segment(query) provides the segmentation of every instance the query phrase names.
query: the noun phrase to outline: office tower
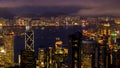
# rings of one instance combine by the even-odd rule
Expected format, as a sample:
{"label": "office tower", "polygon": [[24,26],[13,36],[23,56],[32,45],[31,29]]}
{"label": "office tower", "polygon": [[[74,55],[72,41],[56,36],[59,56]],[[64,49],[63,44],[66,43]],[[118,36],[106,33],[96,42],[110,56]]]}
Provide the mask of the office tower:
{"label": "office tower", "polygon": [[53,47],[49,47],[49,62],[47,64],[49,63],[49,67],[47,68],[53,68]]}
{"label": "office tower", "polygon": [[113,50],[109,48],[114,45],[111,45],[111,33],[110,26],[111,26],[107,20],[106,23],[105,21],[102,27],[102,32],[101,30],[102,34],[101,39],[102,40],[101,44],[98,40],[99,46],[98,47],[99,53],[98,62],[99,60],[98,67],[101,68],[108,68],[112,65],[113,65],[112,61],[113,63],[113,56],[114,58],[113,54]]}
{"label": "office tower", "polygon": [[55,48],[57,49],[62,48],[62,46],[63,42],[61,41],[59,37],[57,39],[56,37]]}
{"label": "office tower", "polygon": [[63,60],[64,53],[63,46],[61,45],[63,45],[61,40],[59,39],[61,38],[56,38],[55,46],[54,55],[53,53],[54,60],[53,58],[54,66],[56,68],[61,68],[61,67]]}
{"label": "office tower", "polygon": [[26,26],[25,37],[25,50],[35,51],[34,50],[34,31],[30,28],[32,28],[30,24],[31,24],[31,21],[28,21]]}
{"label": "office tower", "polygon": [[97,60],[98,55],[97,52],[98,50],[95,51],[96,47],[97,49],[96,45],[96,41],[94,40],[82,40],[81,49],[81,68],[92,68],[96,67],[97,68],[98,62],[98,58]]}
{"label": "office tower", "polygon": [[8,27],[6,28],[7,27],[3,28],[2,27],[2,31],[1,35],[3,38],[3,46],[4,44],[2,52],[4,53],[4,67],[13,67],[14,65],[14,32],[12,31],[13,30]]}
{"label": "office tower", "polygon": [[76,32],[73,34],[69,36],[69,41],[68,39],[69,43],[69,47],[68,45],[69,49],[68,52],[69,50],[69,56],[68,54],[69,58],[69,62],[68,65],[69,63],[69,68],[81,68],[81,48],[82,36],[82,32],[76,31],[78,32]]}
{"label": "office tower", "polygon": [[27,50],[34,51],[34,32],[32,30],[28,30],[27,32],[26,30],[25,37],[25,49]]}
{"label": "office tower", "polygon": [[[104,25],[104,31],[103,40],[103,44],[104,48],[103,46],[105,53],[104,52],[105,57],[104,64],[105,64],[104,68],[110,68],[108,67],[112,64],[110,63],[108,62],[112,62],[111,61],[109,61],[114,59],[112,57],[114,56],[110,54],[113,52],[110,52],[111,38],[110,33],[111,35],[110,30],[110,25],[107,21]],[[112,44],[112,46],[113,46],[113,45]],[[112,58],[113,59],[111,59],[111,58]]]}
{"label": "office tower", "polygon": [[30,24],[29,26],[30,22],[31,21],[28,21],[26,26],[25,37],[25,50],[22,50],[21,53],[21,61],[20,65],[21,63],[20,67],[23,68],[36,68],[36,63],[34,53],[34,34],[33,29],[32,31]]}
{"label": "office tower", "polygon": [[106,37],[104,39],[105,41],[109,46],[111,43],[111,38],[110,34],[111,36],[110,24],[108,23],[103,25],[105,26],[102,28],[104,28],[103,33],[105,35],[102,35]]}
{"label": "office tower", "polygon": [[15,65],[14,64],[14,32],[8,32],[10,33],[4,32],[4,44],[5,54],[6,52],[4,59],[5,57],[5,66],[8,67]]}
{"label": "office tower", "polygon": [[46,55],[46,53],[44,48],[39,48],[38,51],[38,66],[41,68],[47,67],[46,66],[46,59],[45,61],[46,57],[45,53]]}
{"label": "office tower", "polygon": [[36,68],[36,63],[34,55],[34,52],[29,50],[22,50],[21,53],[21,59],[20,68]]}
{"label": "office tower", "polygon": [[0,66],[3,67],[4,67],[5,63],[5,58],[4,60],[5,55],[4,42],[3,32],[2,27],[3,29],[2,24],[0,24]]}
{"label": "office tower", "polygon": [[117,52],[116,57],[116,68],[120,68],[120,48]]}
{"label": "office tower", "polygon": [[4,60],[5,54],[4,43],[4,39],[2,33],[0,36],[0,42],[1,40],[0,45],[0,65],[1,67],[5,65],[5,58]]}
{"label": "office tower", "polygon": [[99,51],[98,62],[99,60],[98,67],[101,68],[106,68],[106,50],[105,52],[106,49],[104,45],[99,45]]}

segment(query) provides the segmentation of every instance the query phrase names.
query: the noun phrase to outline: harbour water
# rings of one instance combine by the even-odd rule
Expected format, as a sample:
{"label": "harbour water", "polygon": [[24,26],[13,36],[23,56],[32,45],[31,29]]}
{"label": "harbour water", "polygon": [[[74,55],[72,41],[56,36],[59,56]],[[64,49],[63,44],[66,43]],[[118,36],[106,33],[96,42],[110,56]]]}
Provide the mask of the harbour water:
{"label": "harbour water", "polygon": [[[59,37],[62,41],[63,42],[63,46],[67,46],[68,44],[68,36],[73,33],[77,31],[80,31],[81,29],[81,27],[79,26],[66,26],[68,27],[62,26],[50,26],[52,27],[48,26],[42,27],[44,26],[40,27],[35,27],[31,28],[34,30],[34,40],[35,54],[37,58],[38,47],[39,48],[46,48],[50,46],[54,46],[55,44],[56,38]],[[24,39],[24,35],[19,35],[21,36],[15,36],[14,43],[15,57],[15,62],[17,62],[18,55],[21,53],[19,52],[25,48],[25,43],[24,45],[25,40]],[[24,28],[20,29],[22,30],[26,29]]]}

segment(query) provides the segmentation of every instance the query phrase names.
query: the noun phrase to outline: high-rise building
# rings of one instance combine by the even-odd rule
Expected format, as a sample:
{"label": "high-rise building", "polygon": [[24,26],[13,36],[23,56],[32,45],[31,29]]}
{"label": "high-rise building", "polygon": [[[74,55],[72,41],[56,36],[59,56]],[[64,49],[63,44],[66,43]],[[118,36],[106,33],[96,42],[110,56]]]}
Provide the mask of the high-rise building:
{"label": "high-rise building", "polygon": [[25,38],[25,50],[35,51],[34,50],[34,31],[32,30],[31,21],[29,19],[26,25]]}
{"label": "high-rise building", "polygon": [[4,58],[5,60],[4,59],[5,65],[5,67],[10,67],[14,65],[14,32],[5,31],[4,34],[4,48],[5,54]]}
{"label": "high-rise building", "polygon": [[29,50],[22,50],[21,53],[21,59],[20,68],[36,68],[36,63],[34,55],[34,52]]}
{"label": "high-rise building", "polygon": [[4,42],[4,39],[2,35],[0,35],[0,42],[1,40],[0,45],[0,65],[1,67],[5,65],[5,61],[4,63],[5,60],[4,58],[5,56]]}
{"label": "high-rise building", "polygon": [[76,31],[78,32],[76,32],[73,34],[69,36],[69,47],[68,45],[69,49],[68,47],[69,51],[68,49],[69,55],[67,56],[69,56],[68,60],[69,58],[69,62],[68,65],[69,63],[69,68],[81,68],[81,48],[82,36],[82,32]]}
{"label": "high-rise building", "polygon": [[52,51],[54,52],[53,57],[54,57],[53,62],[55,63],[53,63],[55,68],[61,68],[62,67],[62,63],[64,60],[63,61],[64,53],[63,44],[61,40],[59,39],[61,38],[56,38],[55,47],[56,48]]}
{"label": "high-rise building", "polygon": [[97,59],[98,55],[98,52],[96,44],[96,41],[94,40],[82,40],[81,47],[81,68],[95,68],[93,67],[97,68],[98,62],[98,57]]}
{"label": "high-rise building", "polygon": [[4,42],[3,32],[2,27],[3,29],[1,22],[0,25],[0,66],[3,67],[5,65],[4,60],[5,53],[4,44]]}
{"label": "high-rise building", "polygon": [[116,68],[120,68],[120,48],[117,52],[116,59]]}
{"label": "high-rise building", "polygon": [[47,64],[49,63],[49,68],[53,68],[53,47],[49,47],[49,62]]}
{"label": "high-rise building", "polygon": [[44,48],[39,48],[38,51],[38,66],[41,68],[42,68],[46,67],[46,63],[45,58],[46,60],[46,56],[45,53],[46,55],[45,50]]}
{"label": "high-rise building", "polygon": [[34,31],[30,30],[28,30],[27,32],[26,30],[25,37],[25,49],[27,50],[34,51]]}
{"label": "high-rise building", "polygon": [[98,61],[99,61],[98,66],[100,68],[106,68],[106,50],[105,52],[106,49],[104,45],[99,45],[99,50]]}

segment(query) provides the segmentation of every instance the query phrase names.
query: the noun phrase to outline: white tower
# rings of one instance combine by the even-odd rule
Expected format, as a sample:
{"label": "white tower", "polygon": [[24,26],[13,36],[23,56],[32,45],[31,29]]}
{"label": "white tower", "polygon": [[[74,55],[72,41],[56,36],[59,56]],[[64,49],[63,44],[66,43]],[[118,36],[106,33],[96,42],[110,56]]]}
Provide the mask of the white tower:
{"label": "white tower", "polygon": [[31,27],[30,23],[31,24],[29,19],[26,25],[25,38],[25,50],[35,51],[34,50],[34,32],[31,28]]}

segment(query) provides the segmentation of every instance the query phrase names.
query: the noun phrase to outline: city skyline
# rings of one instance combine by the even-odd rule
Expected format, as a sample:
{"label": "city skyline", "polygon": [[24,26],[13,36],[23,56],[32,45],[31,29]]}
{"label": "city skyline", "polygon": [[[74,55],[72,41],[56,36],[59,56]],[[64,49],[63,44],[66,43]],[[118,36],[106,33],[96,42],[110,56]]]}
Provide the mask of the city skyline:
{"label": "city skyline", "polygon": [[[76,68],[75,66],[79,67],[92,67],[90,68],[96,67],[98,68],[102,66],[102,68],[105,68],[105,66],[119,66],[119,62],[114,59],[111,57],[118,58],[117,60],[119,60],[119,56],[115,57],[119,52],[120,46],[119,47],[120,29],[120,25],[119,23],[120,19],[119,17],[115,18],[107,17],[89,18],[91,17],[85,18],[84,18],[77,16],[61,16],[59,17],[52,17],[48,18],[44,17],[39,17],[39,19],[35,18],[19,17],[15,17],[14,19],[10,19],[0,18],[1,26],[1,31],[0,40],[2,41],[1,44],[1,62],[4,61],[4,64],[1,63],[1,67],[2,66],[5,66],[4,65],[9,67],[14,66],[23,66],[25,68],[24,66],[34,68],[31,66],[38,67],[43,67],[52,68],[52,67],[56,68],[65,67],[63,66],[70,68],[67,60],[67,59],[72,57],[68,56],[72,53],[69,48],[71,44],[71,46],[75,47],[74,49],[73,47],[73,52],[78,45],[84,44],[81,49],[76,50],[79,52],[78,50],[81,50],[81,55],[82,53],[80,60],[81,60],[80,65],[77,66],[76,63],[77,64],[75,61],[74,65],[76,65],[71,67],[72,68]],[[73,42],[69,44],[69,40],[69,36],[75,33],[76,31],[80,31],[82,32],[82,36],[81,39],[77,39],[76,37],[80,38],[79,37],[78,34],[74,36],[73,37],[73,41],[71,38],[70,40]],[[8,61],[7,62],[8,59],[11,60],[10,58],[7,58],[9,56],[13,56],[13,55],[14,53],[14,57],[15,64],[11,62],[7,63]],[[14,49],[8,50],[9,48],[8,46],[12,47],[13,45],[14,47]],[[25,30],[26,26],[27,28],[29,26],[33,27],[30,29]],[[76,59],[75,57],[77,57],[76,52],[75,50],[74,56],[73,58]],[[63,49],[64,51],[65,49],[68,53],[66,55],[65,51],[63,53]],[[101,65],[101,63],[99,63],[99,61],[103,63],[105,65]],[[6,56],[6,57],[7,59],[4,60],[4,56]],[[30,64],[29,65],[26,61],[30,62]],[[36,62],[36,65],[31,65]],[[11,66],[8,66],[9,63],[11,63]],[[105,62],[101,60],[104,60],[107,59]],[[85,56],[87,58],[81,58]],[[6,45],[6,46],[4,49],[3,47]],[[36,55],[33,55],[33,51],[34,53]],[[114,55],[114,52],[116,53],[118,53]],[[14,43],[11,41],[14,40]],[[70,61],[73,62],[74,62],[74,60]],[[42,48],[42,50],[40,49],[38,48]],[[106,54],[106,50],[108,51]],[[88,60],[84,60],[84,59],[88,59]],[[8,38],[6,37],[7,35],[8,37]],[[28,58],[31,57],[31,59]],[[54,59],[51,58],[54,57]],[[63,61],[61,60],[62,58],[63,60]],[[111,59],[110,60],[110,61],[107,60]],[[85,63],[88,62],[89,61],[89,63]],[[10,23],[13,22],[15,23]],[[60,42],[59,40],[60,37]],[[81,42],[76,42],[79,41]],[[79,43],[82,42],[81,44]],[[94,44],[95,46],[92,45]],[[110,64],[105,64],[108,63]],[[59,46],[60,44],[60,48]],[[58,51],[57,49],[58,47]],[[102,54],[101,52],[102,50]]]}
{"label": "city skyline", "polygon": [[119,0],[0,0],[0,68],[33,68],[120,68],[120,27],[120,15]]}

